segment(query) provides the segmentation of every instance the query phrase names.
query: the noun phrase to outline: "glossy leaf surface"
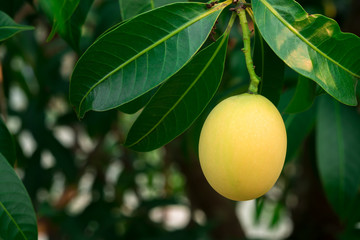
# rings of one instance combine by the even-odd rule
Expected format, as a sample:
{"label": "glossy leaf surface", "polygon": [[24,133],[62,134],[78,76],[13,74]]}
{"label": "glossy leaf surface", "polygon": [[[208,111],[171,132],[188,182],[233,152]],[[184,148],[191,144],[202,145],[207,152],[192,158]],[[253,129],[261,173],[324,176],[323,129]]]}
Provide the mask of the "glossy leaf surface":
{"label": "glossy leaf surface", "polygon": [[157,92],[135,122],[129,132],[125,145],[133,150],[142,151],[149,151],[157,148],[167,143],[186,130],[192,124],[205,108],[214,95],[221,81],[224,68],[224,64],[227,46],[228,37],[224,35],[214,43],[199,53],[182,69],[168,80]]}
{"label": "glossy leaf surface", "polygon": [[360,116],[356,109],[342,105],[327,96],[321,97],[321,99],[318,109],[317,139],[316,143],[317,147],[317,162],[322,183],[329,201],[339,216],[344,219],[352,215],[353,205],[360,186],[360,166],[359,162],[360,158]]}
{"label": "glossy leaf surface", "polygon": [[12,18],[11,18],[5,13],[1,11],[0,12],[0,42],[4,41],[5,40],[22,31],[31,30],[34,28],[30,26],[21,25],[14,22]]}
{"label": "glossy leaf surface", "polygon": [[25,188],[13,169],[9,164],[2,154],[0,154],[0,239],[13,240],[37,240],[37,225],[35,213],[30,199]]}
{"label": "glossy leaf surface", "polygon": [[355,88],[356,78],[360,78],[360,39],[353,34],[347,33],[342,33],[337,23],[333,20],[321,15],[308,15],[299,4],[292,0],[253,0],[252,4],[256,23],[263,37],[276,54],[290,67],[299,73],[313,80],[317,83],[327,92],[339,101],[349,105],[356,105]]}
{"label": "glossy leaf surface", "polygon": [[15,148],[12,137],[6,126],[0,116],[0,153],[8,160],[11,165],[15,165],[14,164],[16,160]]}
{"label": "glossy leaf surface", "polygon": [[227,6],[231,1],[226,1],[209,10],[202,3],[180,3],[168,5],[143,14],[130,20],[100,37],[84,54],[79,60],[74,70],[70,85],[70,101],[74,106],[79,117],[83,117],[85,113],[90,110],[103,111],[118,107],[144,94],[154,88],[175,73],[190,59],[201,46],[208,36],[215,21],[223,8]]}
{"label": "glossy leaf surface", "polygon": [[272,102],[276,106],[280,100],[280,96],[282,91],[284,79],[284,71],[285,65],[283,61],[276,55],[264,40],[255,24],[255,33],[254,56],[254,61],[255,71],[257,75],[261,78],[259,89],[260,94],[264,96]]}
{"label": "glossy leaf surface", "polygon": [[311,107],[316,97],[316,83],[309,79],[300,75],[299,74],[298,82],[297,84],[295,93],[289,104],[285,110],[285,112],[290,113],[295,113],[304,111]]}

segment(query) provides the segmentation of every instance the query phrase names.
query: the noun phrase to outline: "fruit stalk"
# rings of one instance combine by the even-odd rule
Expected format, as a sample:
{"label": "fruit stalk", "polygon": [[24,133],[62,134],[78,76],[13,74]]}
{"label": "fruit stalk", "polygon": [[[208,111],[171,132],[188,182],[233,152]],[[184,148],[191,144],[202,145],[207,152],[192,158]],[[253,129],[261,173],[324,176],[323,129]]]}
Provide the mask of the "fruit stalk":
{"label": "fruit stalk", "polygon": [[250,30],[249,30],[245,9],[241,6],[236,9],[236,10],[238,17],[239,15],[240,23],[243,33],[243,38],[244,46],[243,51],[245,56],[246,64],[250,76],[250,80],[249,93],[256,94],[257,94],[258,90],[258,86],[260,82],[260,78],[256,75],[251,54],[251,53]]}

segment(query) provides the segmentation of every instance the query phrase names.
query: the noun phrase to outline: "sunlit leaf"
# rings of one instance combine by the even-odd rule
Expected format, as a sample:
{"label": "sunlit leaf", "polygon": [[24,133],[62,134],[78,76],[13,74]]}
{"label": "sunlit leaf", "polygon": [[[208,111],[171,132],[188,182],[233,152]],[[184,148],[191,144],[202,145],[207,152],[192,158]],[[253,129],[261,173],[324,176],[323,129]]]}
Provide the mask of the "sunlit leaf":
{"label": "sunlit leaf", "polygon": [[252,6],[256,23],[263,37],[275,53],[290,67],[302,75],[313,80],[321,86],[325,91],[338,100],[349,105],[356,105],[357,101],[355,95],[355,85],[358,78],[360,78],[360,38],[353,34],[341,32],[337,23],[332,19],[319,15],[308,15],[299,4],[292,0],[252,0]]}

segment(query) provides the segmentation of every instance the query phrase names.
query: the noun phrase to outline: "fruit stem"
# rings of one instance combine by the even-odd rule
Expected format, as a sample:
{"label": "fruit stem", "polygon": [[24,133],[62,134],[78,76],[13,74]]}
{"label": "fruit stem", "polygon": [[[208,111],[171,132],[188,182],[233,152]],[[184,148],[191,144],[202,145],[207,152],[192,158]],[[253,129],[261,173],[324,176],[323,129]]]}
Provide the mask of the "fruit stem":
{"label": "fruit stem", "polygon": [[245,56],[246,64],[250,77],[249,93],[256,94],[258,93],[258,86],[260,82],[260,78],[256,75],[251,54],[251,49],[250,32],[247,20],[246,13],[244,6],[240,6],[236,8],[236,12],[239,17],[242,30],[243,34],[243,38],[244,46],[243,51]]}

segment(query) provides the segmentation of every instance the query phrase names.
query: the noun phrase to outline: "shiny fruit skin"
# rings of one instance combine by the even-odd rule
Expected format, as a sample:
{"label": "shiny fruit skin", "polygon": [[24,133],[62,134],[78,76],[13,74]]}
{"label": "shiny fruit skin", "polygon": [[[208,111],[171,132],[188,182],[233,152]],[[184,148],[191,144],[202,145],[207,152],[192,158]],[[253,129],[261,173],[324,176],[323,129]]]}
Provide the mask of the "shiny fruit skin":
{"label": "shiny fruit skin", "polygon": [[202,170],[207,180],[216,191],[225,197],[233,200],[240,201],[248,200],[260,197],[270,190],[277,180],[283,167],[286,154],[287,142],[286,129],[282,118],[276,107],[267,99],[261,95],[249,94],[246,93],[228,98],[219,103],[211,112],[204,123],[201,133],[199,143],[199,157]]}

